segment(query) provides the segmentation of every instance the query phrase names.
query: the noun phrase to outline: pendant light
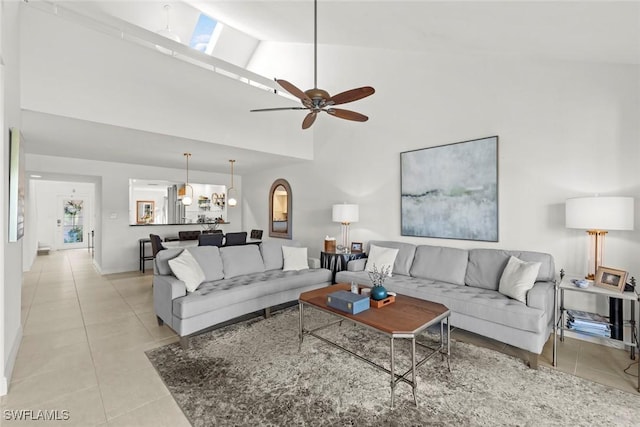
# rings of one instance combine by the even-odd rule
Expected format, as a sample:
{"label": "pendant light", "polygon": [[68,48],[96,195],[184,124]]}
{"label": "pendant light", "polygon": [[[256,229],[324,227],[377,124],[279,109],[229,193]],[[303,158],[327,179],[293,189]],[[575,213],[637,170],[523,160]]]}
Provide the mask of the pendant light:
{"label": "pendant light", "polygon": [[232,189],[234,194],[236,193],[236,192],[234,188],[234,166],[235,160],[229,160],[231,167],[231,185],[229,188],[227,192],[227,202],[229,207],[235,207],[237,204],[237,200],[232,194]]}
{"label": "pendant light", "polygon": [[179,43],[181,42],[180,37],[170,29],[170,12],[171,6],[168,4],[164,4],[164,8],[166,12],[166,27],[157,31],[157,33],[163,36],[175,41]]}
{"label": "pendant light", "polygon": [[[189,183],[189,158],[191,157],[191,153],[186,152],[182,154],[186,157],[186,182],[184,188],[185,190],[184,195],[181,200],[183,205],[188,206],[192,204],[193,198],[193,189]],[[191,189],[191,195],[190,197],[187,193],[187,188]]]}

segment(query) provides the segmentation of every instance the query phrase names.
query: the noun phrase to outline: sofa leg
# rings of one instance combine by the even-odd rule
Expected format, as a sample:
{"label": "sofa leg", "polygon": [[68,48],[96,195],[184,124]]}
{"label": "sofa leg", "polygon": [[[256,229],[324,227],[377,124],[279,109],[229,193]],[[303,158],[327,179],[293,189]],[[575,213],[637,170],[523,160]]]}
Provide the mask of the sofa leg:
{"label": "sofa leg", "polygon": [[264,309],[264,318],[267,319],[271,317],[271,307],[268,307]]}
{"label": "sofa leg", "polygon": [[534,353],[528,352],[528,363],[529,368],[538,370],[538,359],[539,355]]}
{"label": "sofa leg", "polygon": [[164,321],[158,316],[157,315],[157,320],[158,326],[162,326],[164,325]]}
{"label": "sofa leg", "polygon": [[190,345],[190,341],[189,336],[184,336],[180,337],[180,345],[183,350],[188,350]]}

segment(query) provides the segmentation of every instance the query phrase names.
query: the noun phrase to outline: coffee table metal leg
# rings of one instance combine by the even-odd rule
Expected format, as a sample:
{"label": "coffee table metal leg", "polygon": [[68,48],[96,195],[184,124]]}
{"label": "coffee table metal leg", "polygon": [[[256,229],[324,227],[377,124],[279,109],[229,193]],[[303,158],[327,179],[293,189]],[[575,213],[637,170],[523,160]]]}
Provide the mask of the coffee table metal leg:
{"label": "coffee table metal leg", "polygon": [[393,410],[394,406],[394,392],[396,383],[395,379],[394,346],[394,340],[393,336],[391,336],[390,341],[390,359],[391,389],[391,407]]}
{"label": "coffee table metal leg", "polygon": [[302,343],[303,343],[304,331],[304,305],[301,303],[299,303],[299,352],[301,351]]}
{"label": "coffee table metal leg", "polygon": [[414,402],[415,405],[418,406],[416,394],[417,383],[416,372],[416,343],[415,334],[412,338],[412,387]]}
{"label": "coffee table metal leg", "polygon": [[[447,326],[447,363],[449,371],[449,372],[453,371],[451,370],[450,357],[450,344],[451,340],[450,335],[451,331],[449,318],[448,317],[444,320],[446,320]],[[442,321],[441,324],[442,326]]]}

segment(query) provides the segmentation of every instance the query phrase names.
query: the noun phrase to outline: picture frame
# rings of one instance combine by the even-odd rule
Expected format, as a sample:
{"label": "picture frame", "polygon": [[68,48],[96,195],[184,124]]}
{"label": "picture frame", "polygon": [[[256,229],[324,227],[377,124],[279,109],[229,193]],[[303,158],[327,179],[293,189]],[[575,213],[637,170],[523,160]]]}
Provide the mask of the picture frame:
{"label": "picture frame", "polygon": [[614,291],[623,292],[626,282],[628,276],[628,272],[622,270],[601,266],[597,270],[594,282],[595,286]]}
{"label": "picture frame", "polygon": [[137,224],[150,224],[154,223],[155,205],[155,201],[143,200],[136,200],[136,218]]}
{"label": "picture frame", "polygon": [[362,253],[363,249],[363,244],[360,242],[351,242],[351,250],[350,248],[351,253]]}
{"label": "picture frame", "polygon": [[408,236],[495,242],[499,242],[498,201],[498,135],[483,138],[413,150],[400,153],[401,171],[401,236]]}

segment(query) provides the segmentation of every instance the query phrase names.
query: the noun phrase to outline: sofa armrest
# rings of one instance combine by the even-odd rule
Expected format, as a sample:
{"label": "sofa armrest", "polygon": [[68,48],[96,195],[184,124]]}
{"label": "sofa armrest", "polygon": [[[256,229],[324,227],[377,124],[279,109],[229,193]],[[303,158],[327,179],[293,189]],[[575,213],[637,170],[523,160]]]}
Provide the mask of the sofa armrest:
{"label": "sofa armrest", "polygon": [[541,281],[535,283],[532,289],[527,292],[527,306],[543,310],[546,313],[551,313],[553,310],[554,293],[555,285],[553,282],[545,281]]}
{"label": "sofa armrest", "polygon": [[364,271],[367,259],[365,258],[362,258],[358,259],[352,260],[347,263],[347,270],[350,271]]}
{"label": "sofa armrest", "polygon": [[320,268],[320,259],[317,258],[313,258],[309,257],[308,260],[308,265],[310,269],[316,269]]}
{"label": "sofa armrest", "polygon": [[157,316],[170,326],[172,326],[173,312],[172,314],[173,300],[186,295],[187,291],[184,282],[171,275],[154,275],[153,280],[153,290],[154,308]]}

